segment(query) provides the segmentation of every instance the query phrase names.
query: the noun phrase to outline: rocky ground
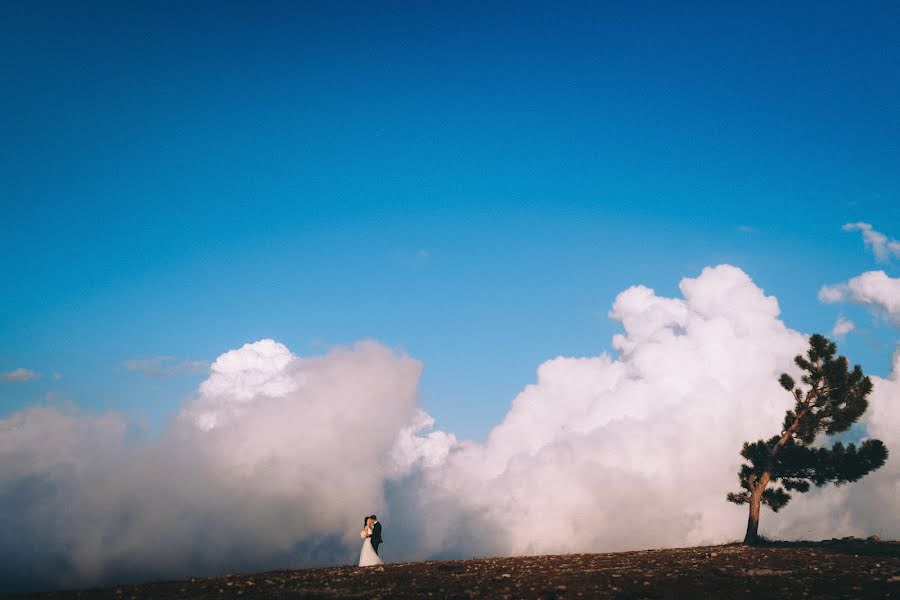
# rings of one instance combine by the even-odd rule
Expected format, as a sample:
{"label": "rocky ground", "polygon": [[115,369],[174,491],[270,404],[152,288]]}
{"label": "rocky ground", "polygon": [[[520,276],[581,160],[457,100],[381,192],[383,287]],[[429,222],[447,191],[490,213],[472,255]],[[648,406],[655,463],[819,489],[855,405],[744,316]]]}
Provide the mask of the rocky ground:
{"label": "rocky ground", "polygon": [[356,598],[614,598],[622,599],[719,598],[900,598],[900,542],[849,539],[820,542],[777,543],[753,548],[734,545],[597,554],[476,559],[460,561],[405,563],[366,568],[346,567],[282,571],[215,577],[26,596],[20,598],[82,598],[86,600],[169,598],[216,599],[230,598],[315,599]]}

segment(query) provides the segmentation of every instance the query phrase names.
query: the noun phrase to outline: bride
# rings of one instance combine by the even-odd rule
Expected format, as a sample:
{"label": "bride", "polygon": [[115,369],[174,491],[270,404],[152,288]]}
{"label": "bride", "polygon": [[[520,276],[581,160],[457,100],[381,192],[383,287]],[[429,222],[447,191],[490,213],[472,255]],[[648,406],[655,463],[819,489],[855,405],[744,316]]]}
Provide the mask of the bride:
{"label": "bride", "polygon": [[381,565],[383,561],[376,552],[372,545],[371,540],[373,529],[372,519],[369,517],[364,517],[364,527],[359,536],[364,539],[360,553],[359,567]]}

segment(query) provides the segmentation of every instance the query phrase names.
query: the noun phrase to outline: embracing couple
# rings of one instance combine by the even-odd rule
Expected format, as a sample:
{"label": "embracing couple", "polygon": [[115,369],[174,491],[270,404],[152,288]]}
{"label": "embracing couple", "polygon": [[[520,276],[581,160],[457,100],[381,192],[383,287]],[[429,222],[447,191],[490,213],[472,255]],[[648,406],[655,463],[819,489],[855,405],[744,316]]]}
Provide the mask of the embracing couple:
{"label": "embracing couple", "polygon": [[383,541],[381,535],[382,527],[375,515],[364,517],[364,527],[359,536],[364,540],[361,549],[359,563],[359,567],[381,565],[383,561],[378,554],[378,547]]}

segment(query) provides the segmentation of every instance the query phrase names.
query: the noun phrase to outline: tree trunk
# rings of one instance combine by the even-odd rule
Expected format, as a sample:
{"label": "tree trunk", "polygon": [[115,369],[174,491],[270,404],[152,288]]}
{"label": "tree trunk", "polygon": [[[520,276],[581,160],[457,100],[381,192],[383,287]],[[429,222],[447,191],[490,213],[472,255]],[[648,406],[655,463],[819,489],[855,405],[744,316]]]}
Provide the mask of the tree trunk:
{"label": "tree trunk", "polygon": [[749,511],[747,527],[743,543],[746,545],[756,545],[759,541],[758,532],[761,504],[763,494],[771,478],[771,472],[767,470],[763,472],[756,484],[751,486],[751,493],[749,501]]}
{"label": "tree trunk", "polygon": [[746,532],[743,544],[748,545],[755,545],[759,542],[758,532],[761,502],[762,490],[758,485],[751,494],[749,505],[749,513]]}
{"label": "tree trunk", "polygon": [[747,481],[748,487],[751,491],[749,502],[749,511],[747,527],[743,544],[748,545],[756,545],[759,541],[758,530],[761,504],[763,493],[771,479],[776,456],[780,450],[793,436],[799,427],[801,419],[811,410],[812,402],[818,397],[817,388],[813,388],[807,394],[804,408],[798,412],[791,426],[783,432],[781,436],[770,450],[766,470],[761,473],[759,480],[752,477]]}

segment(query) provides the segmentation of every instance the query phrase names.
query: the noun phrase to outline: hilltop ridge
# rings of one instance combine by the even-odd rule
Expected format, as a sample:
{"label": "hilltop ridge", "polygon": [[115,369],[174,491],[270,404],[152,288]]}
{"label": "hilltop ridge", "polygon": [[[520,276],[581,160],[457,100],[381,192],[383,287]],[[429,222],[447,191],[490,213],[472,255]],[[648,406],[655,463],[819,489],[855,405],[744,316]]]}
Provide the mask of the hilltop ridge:
{"label": "hilltop ridge", "polygon": [[900,598],[900,542],[847,538],[820,542],[779,542],[756,547],[729,545],[637,551],[613,553],[515,557],[386,564],[382,567],[359,568],[354,566],[277,571],[209,577],[99,589],[27,595],[16,598],[81,598],[85,600],[171,598],[199,599],[226,598],[324,599],[349,598],[539,598],[543,599],[572,598],[661,599],[690,598]]}

